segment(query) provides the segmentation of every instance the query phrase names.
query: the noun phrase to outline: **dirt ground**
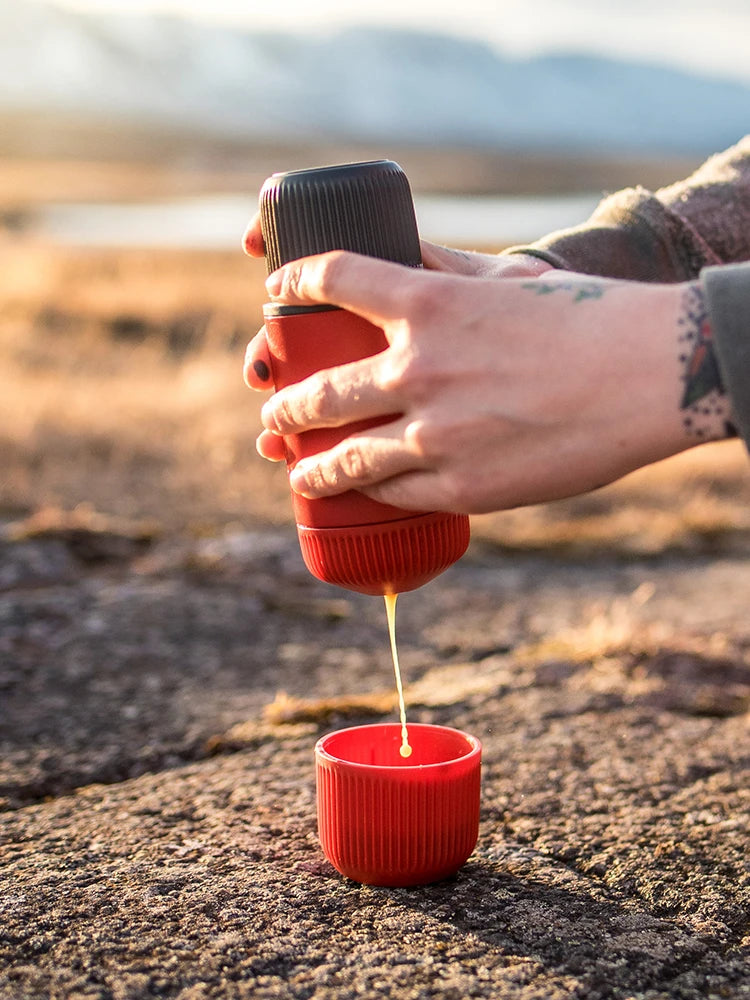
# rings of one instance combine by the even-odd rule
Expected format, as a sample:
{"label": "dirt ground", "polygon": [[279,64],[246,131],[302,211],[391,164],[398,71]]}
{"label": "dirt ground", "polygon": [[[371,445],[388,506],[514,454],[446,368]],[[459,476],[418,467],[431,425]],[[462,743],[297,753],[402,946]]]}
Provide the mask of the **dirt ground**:
{"label": "dirt ground", "polygon": [[271,998],[463,998],[695,1000],[750,997],[749,741],[750,697],[750,490],[745,452],[736,444],[703,448],[578,500],[474,519],[471,550],[441,578],[398,601],[398,636],[410,720],[458,726],[484,742],[482,814],[478,847],[461,873],[438,885],[398,890],[361,886],[340,877],[323,858],[316,838],[313,745],[330,728],[396,717],[395,690],[382,601],[319,584],[302,567],[281,469],[267,467],[253,452],[259,400],[240,384],[243,345],[259,323],[261,270],[238,255],[62,252],[8,237],[0,245],[0,354],[5,374],[0,406],[0,993],[3,1000]]}
{"label": "dirt ground", "polygon": [[335,873],[317,844],[312,750],[317,736],[335,727],[397,717],[381,602],[317,584],[301,566],[293,533],[286,528],[230,529],[211,538],[155,540],[120,526],[17,526],[3,541],[0,616],[2,903],[0,994],[3,998],[484,997],[738,998],[750,995],[748,831],[749,588],[746,554],[555,558],[540,552],[506,554],[479,544],[442,578],[399,601],[399,632],[409,720],[453,725],[478,735],[484,745],[481,831],[477,849],[457,877],[433,886],[398,890],[358,886]]}

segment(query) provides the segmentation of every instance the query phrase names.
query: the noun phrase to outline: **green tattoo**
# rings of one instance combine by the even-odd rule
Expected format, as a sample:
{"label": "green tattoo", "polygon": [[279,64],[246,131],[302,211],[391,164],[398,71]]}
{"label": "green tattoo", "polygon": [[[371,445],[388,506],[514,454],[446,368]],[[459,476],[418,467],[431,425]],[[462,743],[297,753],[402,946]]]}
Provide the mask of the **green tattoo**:
{"label": "green tattoo", "polygon": [[575,303],[588,299],[599,299],[604,295],[605,285],[594,282],[577,283],[573,282],[545,282],[537,279],[537,281],[524,283],[521,287],[531,291],[538,295],[545,295],[560,291],[574,292],[573,301]]}

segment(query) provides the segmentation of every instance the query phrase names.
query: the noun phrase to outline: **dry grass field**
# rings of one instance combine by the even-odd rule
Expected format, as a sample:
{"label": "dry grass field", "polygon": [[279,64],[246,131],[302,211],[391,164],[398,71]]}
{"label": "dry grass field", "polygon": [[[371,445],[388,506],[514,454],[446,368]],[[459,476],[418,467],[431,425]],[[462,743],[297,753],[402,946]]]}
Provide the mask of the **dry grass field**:
{"label": "dry grass field", "polygon": [[[261,323],[263,265],[234,252],[71,249],[41,244],[9,228],[0,238],[0,358],[4,375],[0,406],[0,508],[6,521],[44,510],[90,512],[159,522],[163,530],[213,531],[229,522],[254,523],[289,518],[284,471],[260,461],[253,449],[260,398],[243,387],[240,374],[244,346]],[[634,553],[743,545],[750,536],[750,491],[743,448],[736,443],[707,447],[643,471],[586,498],[475,519],[475,537],[508,548],[616,550]],[[119,198],[239,186],[233,170],[185,172],[169,164],[7,160],[0,162],[4,210],[24,212],[42,197]],[[436,167],[423,150],[402,156],[423,187],[437,184]],[[445,156],[445,187],[469,167],[470,153]],[[253,184],[272,164],[268,150],[249,170]],[[328,151],[328,159],[368,155],[373,151]],[[493,164],[476,158],[474,176],[488,175]],[[238,219],[238,241],[245,219]]]}
{"label": "dry grass field", "polygon": [[284,476],[258,459],[253,444],[259,401],[241,382],[241,363],[245,344],[259,324],[263,268],[238,254],[72,251],[15,244],[0,248],[2,313],[0,340],[5,387],[0,400],[0,450],[3,472],[0,499],[6,514],[52,506],[70,510],[82,504],[119,516],[156,518],[167,529],[237,517],[274,516]]}

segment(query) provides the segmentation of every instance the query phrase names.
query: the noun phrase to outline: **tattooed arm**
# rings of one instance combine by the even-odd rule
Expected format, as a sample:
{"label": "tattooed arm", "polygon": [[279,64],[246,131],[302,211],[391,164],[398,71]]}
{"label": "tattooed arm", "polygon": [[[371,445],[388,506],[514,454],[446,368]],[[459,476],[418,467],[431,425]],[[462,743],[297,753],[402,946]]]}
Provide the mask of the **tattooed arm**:
{"label": "tattooed arm", "polygon": [[713,324],[707,308],[705,291],[699,281],[684,286],[681,312],[678,319],[678,359],[683,369],[680,405],[686,434],[702,442],[736,436],[731,405],[720,369],[714,341]]}
{"label": "tattooed arm", "polygon": [[[402,268],[386,262],[338,252],[291,263],[270,277],[266,286],[272,299],[289,304],[337,303],[383,328],[390,346],[378,355],[318,373],[273,395],[263,407],[259,452],[270,460],[282,458],[281,435],[381,418],[380,426],[344,437],[340,444],[298,464],[289,477],[294,490],[314,499],[356,488],[379,500],[409,509],[441,509],[477,513],[559,498],[591,490],[651,462],[731,432],[733,419],[716,354],[702,286],[697,283],[662,284],[623,282],[553,272],[548,278],[495,280]],[[255,348],[251,345],[246,368],[252,373]]]}

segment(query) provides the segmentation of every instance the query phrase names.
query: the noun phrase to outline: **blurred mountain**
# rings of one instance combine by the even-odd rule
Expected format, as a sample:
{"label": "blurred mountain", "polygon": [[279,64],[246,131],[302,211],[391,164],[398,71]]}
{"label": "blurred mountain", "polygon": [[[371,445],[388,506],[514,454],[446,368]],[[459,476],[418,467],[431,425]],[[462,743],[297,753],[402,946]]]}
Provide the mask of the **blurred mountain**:
{"label": "blurred mountain", "polygon": [[375,29],[351,29],[328,35],[299,36],[282,33],[253,33],[170,16],[92,14],[21,0],[0,0],[0,110],[15,113],[39,113],[133,122],[158,129],[195,131],[232,138],[384,141],[493,148],[687,154],[703,154],[729,145],[749,129],[750,85],[729,79],[707,78],[663,66],[573,54],[521,59],[506,57],[481,42],[435,34]]}

